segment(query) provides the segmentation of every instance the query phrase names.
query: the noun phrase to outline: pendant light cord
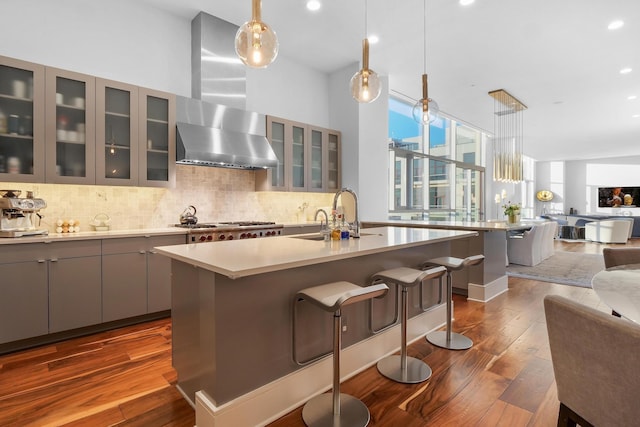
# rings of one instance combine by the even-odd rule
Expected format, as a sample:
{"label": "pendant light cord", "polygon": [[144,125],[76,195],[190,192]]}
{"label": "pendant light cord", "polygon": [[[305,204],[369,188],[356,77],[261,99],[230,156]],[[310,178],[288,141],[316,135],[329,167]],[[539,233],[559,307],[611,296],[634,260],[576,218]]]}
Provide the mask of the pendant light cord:
{"label": "pendant light cord", "polygon": [[426,65],[427,59],[426,61],[427,51],[426,29],[427,22],[426,9],[426,4],[427,0],[424,0],[423,11],[424,16],[423,29],[423,35],[424,51],[423,60],[424,74],[426,74]]}
{"label": "pendant light cord", "polygon": [[365,0],[365,12],[364,16],[365,20],[364,26],[365,30],[365,38],[368,38],[367,21],[368,7],[367,9],[368,0]]}

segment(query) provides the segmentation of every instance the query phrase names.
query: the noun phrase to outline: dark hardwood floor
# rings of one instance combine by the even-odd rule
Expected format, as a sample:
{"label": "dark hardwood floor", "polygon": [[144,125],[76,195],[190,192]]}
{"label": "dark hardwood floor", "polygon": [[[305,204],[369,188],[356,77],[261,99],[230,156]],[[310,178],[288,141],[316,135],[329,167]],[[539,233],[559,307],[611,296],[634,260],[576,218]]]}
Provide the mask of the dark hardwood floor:
{"label": "dark hardwood floor", "polygon": [[[434,347],[421,339],[409,347],[409,355],[422,359],[433,368],[432,378],[422,384],[408,385],[395,383],[382,377],[374,366],[342,384],[342,390],[363,400],[371,411],[371,426],[555,426],[559,407],[548,346],[542,300],[548,294],[563,295],[608,312],[591,289],[554,284],[510,277],[508,292],[485,304],[467,301],[456,295],[454,329],[472,338],[475,345],[468,351],[449,351]],[[175,388],[176,374],[171,365],[171,324],[169,318],[1,356],[0,357],[0,426],[194,426],[195,413]],[[602,247],[615,246],[581,242],[571,243],[556,241],[556,250],[601,254]],[[303,426],[300,407],[270,425],[274,427]],[[640,246],[640,239],[634,239],[626,246]]]}

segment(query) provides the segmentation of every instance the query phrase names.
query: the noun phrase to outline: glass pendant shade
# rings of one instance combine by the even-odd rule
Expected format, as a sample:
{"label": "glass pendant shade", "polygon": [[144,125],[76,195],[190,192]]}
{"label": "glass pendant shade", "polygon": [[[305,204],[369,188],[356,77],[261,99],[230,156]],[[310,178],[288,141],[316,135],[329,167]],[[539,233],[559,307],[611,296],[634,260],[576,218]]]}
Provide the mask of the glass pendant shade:
{"label": "glass pendant shade", "polygon": [[276,34],[269,25],[261,21],[261,13],[260,0],[252,0],[252,19],[239,27],[235,39],[235,49],[238,56],[244,64],[253,68],[264,68],[273,62],[277,56],[279,46]]}
{"label": "glass pendant shade", "polygon": [[427,75],[423,74],[422,78],[423,86],[423,98],[417,101],[412,110],[412,115],[415,121],[424,125],[427,125],[435,121],[439,112],[439,107],[436,102],[428,97]]}
{"label": "glass pendant shade", "polygon": [[381,92],[381,87],[380,80],[376,72],[368,68],[368,62],[369,48],[368,39],[363,39],[363,65],[362,69],[355,73],[351,79],[350,83],[351,93],[355,100],[361,103],[369,103],[375,101],[379,96]]}

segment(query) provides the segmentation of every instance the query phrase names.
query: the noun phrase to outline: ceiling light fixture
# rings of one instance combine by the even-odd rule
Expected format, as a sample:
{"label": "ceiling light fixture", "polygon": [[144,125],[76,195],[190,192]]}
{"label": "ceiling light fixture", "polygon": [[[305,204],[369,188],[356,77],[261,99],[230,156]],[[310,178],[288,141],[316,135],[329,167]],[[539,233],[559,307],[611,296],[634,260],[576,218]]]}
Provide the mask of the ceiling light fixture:
{"label": "ceiling light fixture", "polygon": [[368,38],[370,44],[377,44],[379,41],[379,37],[376,35],[371,34]]}
{"label": "ceiling light fixture", "polygon": [[623,27],[624,25],[624,21],[620,20],[615,20],[610,23],[609,24],[607,28],[610,30],[615,30]]}
{"label": "ceiling light fixture", "polygon": [[316,11],[320,9],[321,7],[321,2],[318,0],[308,0],[306,4],[307,9],[311,11]]}
{"label": "ceiling light fixture", "polygon": [[459,4],[463,6],[467,6],[475,2],[475,0],[459,0]]}
{"label": "ceiling light fixture", "polygon": [[631,118],[640,118],[640,114],[635,114],[631,116],[633,117]]}
{"label": "ceiling light fixture", "polygon": [[240,26],[236,34],[235,41],[235,49],[238,56],[242,61],[246,65],[253,68],[264,68],[273,62],[277,56],[279,44],[275,33],[270,26],[261,20],[261,0],[252,0],[252,19]]}
{"label": "ceiling light fixture", "polygon": [[620,74],[628,74],[632,72],[632,68],[628,67],[627,67],[620,69]]}
{"label": "ceiling light fixture", "polygon": [[629,100],[633,100],[637,99],[637,96],[635,95],[631,95],[626,98]]}
{"label": "ceiling light fixture", "polygon": [[412,110],[412,114],[415,121],[424,125],[427,125],[435,120],[439,111],[438,104],[432,99],[428,97],[428,80],[426,72],[426,60],[427,54],[426,29],[427,25],[426,0],[424,0],[424,24],[423,29],[424,55],[423,59],[424,73],[422,76],[422,97],[414,106]]}
{"label": "ceiling light fixture", "polygon": [[523,112],[528,108],[505,90],[501,89],[489,92],[490,96],[494,98],[494,136],[492,140],[493,146],[493,177],[495,181],[508,182],[518,182],[523,181]]}
{"label": "ceiling light fixture", "polygon": [[365,39],[363,40],[362,69],[355,73],[351,79],[350,84],[351,93],[354,99],[361,103],[369,103],[375,101],[379,96],[381,92],[381,85],[377,73],[369,68],[369,42],[367,36],[367,0],[365,0]]}

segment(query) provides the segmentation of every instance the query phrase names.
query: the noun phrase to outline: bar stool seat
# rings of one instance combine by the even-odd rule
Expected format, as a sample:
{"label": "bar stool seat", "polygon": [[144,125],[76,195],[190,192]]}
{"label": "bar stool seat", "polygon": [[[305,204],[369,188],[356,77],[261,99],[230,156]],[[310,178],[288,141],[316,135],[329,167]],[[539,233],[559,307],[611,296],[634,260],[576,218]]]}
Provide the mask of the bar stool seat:
{"label": "bar stool seat", "polygon": [[410,384],[423,382],[430,378],[432,370],[426,363],[419,359],[407,356],[407,334],[408,312],[408,288],[416,286],[420,284],[425,280],[443,276],[446,272],[446,268],[439,266],[424,271],[406,267],[401,267],[382,271],[377,273],[372,276],[372,283],[393,283],[402,288],[401,347],[401,354],[388,356],[380,360],[377,365],[378,371],[384,376],[397,382]]}
{"label": "bar stool seat", "polygon": [[446,308],[447,312],[446,327],[446,331],[435,331],[428,334],[425,338],[432,344],[444,348],[454,350],[464,350],[472,347],[473,343],[471,339],[460,334],[452,332],[452,314],[451,310],[452,300],[452,272],[461,270],[469,266],[478,265],[484,261],[484,255],[475,255],[464,258],[450,257],[440,257],[429,260],[422,264],[422,268],[429,268],[435,266],[441,266],[447,269],[447,304]]}
{"label": "bar stool seat", "polygon": [[303,420],[307,426],[319,427],[330,426],[348,426],[356,427],[368,425],[370,418],[369,410],[363,402],[352,396],[340,392],[340,361],[341,339],[341,307],[373,298],[384,296],[388,291],[388,286],[382,283],[371,286],[363,287],[344,281],[339,281],[300,290],[296,295],[295,301],[305,300],[326,311],[334,313],[333,366],[333,394],[324,393],[309,400],[304,406],[302,412]]}

